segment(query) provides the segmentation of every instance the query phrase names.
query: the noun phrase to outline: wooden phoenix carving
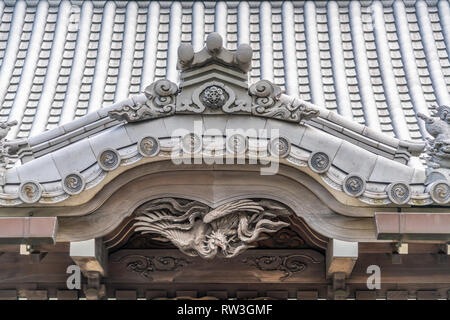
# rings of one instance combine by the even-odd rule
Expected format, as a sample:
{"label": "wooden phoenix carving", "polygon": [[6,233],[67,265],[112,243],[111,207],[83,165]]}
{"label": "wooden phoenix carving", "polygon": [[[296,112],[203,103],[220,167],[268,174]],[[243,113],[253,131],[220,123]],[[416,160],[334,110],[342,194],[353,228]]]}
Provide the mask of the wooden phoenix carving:
{"label": "wooden phoenix carving", "polygon": [[188,256],[199,256],[206,259],[212,259],[220,252],[225,258],[232,258],[251,247],[251,243],[263,239],[265,233],[274,233],[289,224],[278,220],[277,217],[291,214],[287,209],[272,201],[264,200],[257,201],[248,199],[233,201],[211,210],[208,206],[193,200],[184,204],[172,198],[165,198],[152,201],[138,212],[137,221],[134,225],[136,232],[157,234],[170,241]]}

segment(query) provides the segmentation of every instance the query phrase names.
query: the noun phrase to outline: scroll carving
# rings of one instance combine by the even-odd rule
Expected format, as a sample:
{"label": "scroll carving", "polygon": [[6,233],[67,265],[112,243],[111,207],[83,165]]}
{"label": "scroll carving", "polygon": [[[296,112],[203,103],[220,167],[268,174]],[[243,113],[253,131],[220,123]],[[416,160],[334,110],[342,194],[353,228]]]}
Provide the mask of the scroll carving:
{"label": "scroll carving", "polygon": [[[242,43],[234,53],[223,47],[223,40],[219,34],[211,33],[207,38],[205,49],[199,52],[194,52],[192,46],[188,44],[181,44],[178,50],[178,69],[182,71],[181,78],[182,90],[178,90],[177,85],[167,80],[158,80],[146,88],[145,93],[148,100],[144,103],[139,103],[124,105],[117,109],[109,111],[110,117],[122,121],[132,122],[163,117],[178,113],[183,114],[216,114],[220,113],[231,114],[250,114],[256,116],[272,118],[299,123],[303,120],[307,120],[319,115],[319,111],[295,99],[287,100],[281,97],[281,88],[267,80],[261,80],[247,88],[247,77],[243,76],[251,69],[252,48]],[[212,69],[213,72],[206,72],[201,68],[210,68],[210,65],[216,65],[217,70]],[[197,69],[202,71],[193,72]]]}
{"label": "scroll carving", "polygon": [[279,220],[279,217],[290,215],[288,209],[275,202],[266,200],[253,200],[247,199],[232,201],[213,209],[202,203],[195,201],[184,202],[171,198],[165,198],[152,201],[139,209],[135,224],[135,231],[143,234],[152,233],[169,240],[185,254],[189,256],[198,256],[205,259],[211,259],[219,255],[229,258],[234,257],[251,247],[253,243],[263,238],[265,234],[273,233],[290,224]]}
{"label": "scroll carving", "polygon": [[144,104],[126,105],[122,106],[118,109],[109,111],[109,116],[114,119],[121,121],[124,120],[128,122],[132,122],[163,117],[170,115],[175,113],[176,98],[178,91],[178,86],[169,80],[161,79],[146,87],[144,94],[145,93],[147,100]]}
{"label": "scroll carving", "polygon": [[162,272],[168,272],[175,271],[191,263],[189,260],[183,258],[179,258],[168,256],[156,256],[134,255],[128,255],[123,257],[117,262],[121,262],[125,260],[129,260],[126,267],[127,270],[137,273],[144,278],[150,280],[154,279],[150,276],[151,272],[159,271]]}
{"label": "scroll carving", "polygon": [[[299,273],[305,271],[309,262],[310,263],[321,263],[313,257],[309,255],[305,254],[294,254],[292,255],[274,255],[260,256],[248,257],[242,260],[242,263],[248,264],[262,271],[280,271],[284,272],[284,276],[281,277],[280,280],[284,280],[290,277],[295,273]],[[308,262],[304,262],[308,260]]]}
{"label": "scroll carving", "polygon": [[300,235],[296,232],[290,228],[283,228],[276,233],[265,239],[258,241],[257,246],[259,248],[296,248],[296,249],[305,247],[307,245]]}
{"label": "scroll carving", "polygon": [[275,118],[294,122],[298,122],[316,117],[319,115],[319,111],[311,108],[303,104],[294,105],[293,103],[286,103],[280,99],[281,93],[281,88],[267,80],[261,80],[249,87],[249,94],[252,98],[252,114],[254,115]]}

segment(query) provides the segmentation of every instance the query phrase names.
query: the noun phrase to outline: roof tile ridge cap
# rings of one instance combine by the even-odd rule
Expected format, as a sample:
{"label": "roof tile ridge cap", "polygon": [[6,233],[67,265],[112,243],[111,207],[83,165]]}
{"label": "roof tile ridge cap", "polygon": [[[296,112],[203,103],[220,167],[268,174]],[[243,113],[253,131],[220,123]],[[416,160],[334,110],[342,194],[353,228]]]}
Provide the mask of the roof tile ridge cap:
{"label": "roof tile ridge cap", "polygon": [[225,47],[223,38],[218,32],[213,32],[207,35],[205,46],[200,51],[194,52],[194,48],[191,44],[183,43],[178,47],[177,70],[183,73],[200,68],[209,64],[221,64],[227,67],[236,69],[243,73],[248,73],[251,69],[251,64],[253,51],[250,45],[243,43],[239,44],[236,50],[230,50]]}
{"label": "roof tile ridge cap", "polygon": [[[323,107],[295,97],[284,94],[279,98],[291,101],[291,102],[296,101],[307,106],[319,111],[319,118],[329,121],[351,131],[366,137],[373,139],[377,141],[397,148],[398,146],[407,147],[411,151],[422,152],[425,147],[425,141],[418,141],[404,140],[392,137],[382,132],[373,129],[350,120],[338,114]],[[309,121],[315,121],[313,119]]]}
{"label": "roof tile ridge cap", "polygon": [[95,122],[103,119],[109,117],[108,112],[124,105],[134,105],[137,103],[142,103],[145,98],[146,101],[145,93],[141,93],[133,96],[106,107],[90,112],[83,116],[77,119],[75,119],[62,125],[59,125],[53,129],[43,132],[35,136],[26,138],[26,140],[30,146],[34,146],[51,140],[64,135],[71,133]]}

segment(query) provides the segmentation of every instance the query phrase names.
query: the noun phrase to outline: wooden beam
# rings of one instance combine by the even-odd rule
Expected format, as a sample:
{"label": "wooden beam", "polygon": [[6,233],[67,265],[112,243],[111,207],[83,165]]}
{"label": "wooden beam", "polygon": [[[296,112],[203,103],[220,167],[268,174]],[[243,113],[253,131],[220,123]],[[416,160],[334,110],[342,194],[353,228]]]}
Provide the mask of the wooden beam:
{"label": "wooden beam", "polygon": [[236,292],[236,298],[239,299],[250,299],[258,297],[258,293],[257,291],[249,290],[241,290]]}
{"label": "wooden beam", "polygon": [[334,273],[344,273],[348,279],[357,260],[358,256],[358,242],[351,242],[343,241],[335,239],[331,239],[328,244],[327,254],[326,259],[326,274],[327,278],[331,278]]}
{"label": "wooden beam", "polygon": [[94,272],[98,272],[102,276],[106,276],[107,253],[103,245],[103,240],[98,238],[84,241],[74,242],[70,242],[70,256],[73,260],[80,268],[83,274],[86,276],[90,273]]}
{"label": "wooden beam", "polygon": [[107,251],[104,247],[103,240],[99,238],[70,243],[70,256],[75,263],[79,266],[81,271],[85,277],[87,277],[88,281],[87,285],[84,285],[83,291],[87,300],[98,300],[104,298],[106,289],[104,284],[100,283],[102,276],[106,276],[107,272]]}
{"label": "wooden beam", "polygon": [[101,274],[97,271],[89,271],[85,274],[88,280],[87,284],[83,286],[83,291],[87,300],[100,300],[105,298],[106,296],[106,289],[105,285],[100,283],[101,279]]}
{"label": "wooden beam", "polygon": [[407,300],[408,298],[408,291],[404,290],[391,290],[386,292],[386,299],[389,300]]}
{"label": "wooden beam", "polygon": [[375,216],[377,239],[386,240],[439,240],[450,241],[450,215],[441,212],[437,213],[426,212],[422,213],[414,212],[415,213],[399,212],[376,212]]}
{"label": "wooden beam", "polygon": [[25,290],[23,294],[29,300],[48,300],[48,294],[47,290]]}
{"label": "wooden beam", "polygon": [[318,291],[297,291],[297,299],[302,300],[317,300],[318,298]]}
{"label": "wooden beam", "polygon": [[136,290],[116,290],[115,292],[115,296],[117,300],[137,300],[137,294]]}
{"label": "wooden beam", "polygon": [[450,244],[444,244],[440,245],[440,250],[439,250],[442,254],[449,255],[450,255]]}
{"label": "wooden beam", "polygon": [[266,296],[270,298],[284,300],[288,299],[288,291],[276,290],[272,290],[274,291],[267,291]]}
{"label": "wooden beam", "polygon": [[167,296],[167,291],[163,290],[147,290],[145,293],[145,298],[148,300],[150,300],[158,298],[166,298]]}
{"label": "wooden beam", "polygon": [[408,254],[408,244],[406,243],[402,243],[395,247],[397,248],[396,252],[399,254]]}
{"label": "wooden beam", "polygon": [[17,300],[18,296],[17,290],[0,290],[0,300]]}
{"label": "wooden beam", "polygon": [[193,290],[179,290],[181,291],[176,291],[176,297],[180,297],[197,298],[198,296],[198,292]]}
{"label": "wooden beam", "polygon": [[436,290],[419,290],[416,292],[416,296],[417,300],[436,300],[440,298],[440,295],[438,291]]}
{"label": "wooden beam", "polygon": [[375,290],[358,290],[356,291],[355,292],[355,299],[358,300],[376,300],[377,295]]}
{"label": "wooden beam", "polygon": [[78,300],[78,291],[76,290],[57,290],[56,296],[58,300]]}
{"label": "wooden beam", "polygon": [[0,217],[0,244],[54,244],[55,242],[58,225],[56,217]]}
{"label": "wooden beam", "polygon": [[210,290],[212,291],[207,291],[207,296],[212,297],[214,297],[220,299],[227,299],[228,297],[228,292],[223,290],[222,291],[214,290]]}
{"label": "wooden beam", "polygon": [[346,286],[346,274],[343,272],[336,272],[332,274],[332,286],[328,286],[328,295],[330,299],[337,300],[343,300],[347,298],[349,294],[349,290]]}

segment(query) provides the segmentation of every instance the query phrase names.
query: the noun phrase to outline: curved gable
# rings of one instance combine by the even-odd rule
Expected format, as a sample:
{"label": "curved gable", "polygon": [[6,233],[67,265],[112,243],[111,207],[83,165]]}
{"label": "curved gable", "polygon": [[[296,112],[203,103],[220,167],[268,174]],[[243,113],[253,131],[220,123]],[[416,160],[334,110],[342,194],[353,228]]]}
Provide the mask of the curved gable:
{"label": "curved gable", "polygon": [[398,206],[448,204],[449,184],[440,172],[430,181],[425,170],[408,166],[409,159],[423,152],[424,144],[399,140],[385,136],[305,101],[282,94],[279,87],[266,80],[262,80],[248,87],[246,74],[253,49],[242,44],[234,53],[223,48],[220,34],[209,34],[204,50],[195,53],[189,45],[180,46],[178,67],[182,70],[180,87],[168,80],[159,80],[148,86],[142,95],[127,100],[26,141],[19,141],[16,146],[25,163],[7,171],[4,192],[0,196],[3,206],[15,206],[23,204],[76,206],[87,202],[119,174],[144,163],[171,160],[175,163],[189,164],[240,163],[261,164],[261,174],[276,174],[279,165],[284,164],[306,173],[322,185],[342,204],[353,206]]}

